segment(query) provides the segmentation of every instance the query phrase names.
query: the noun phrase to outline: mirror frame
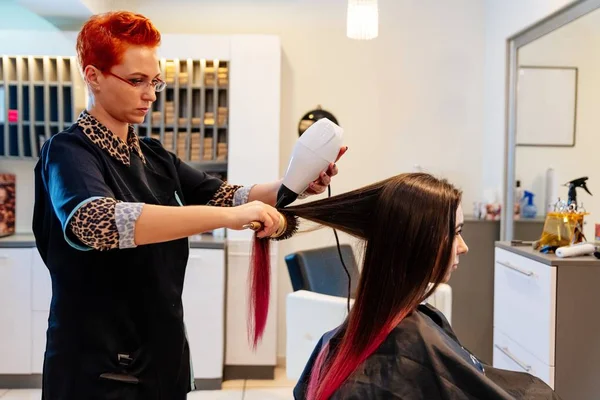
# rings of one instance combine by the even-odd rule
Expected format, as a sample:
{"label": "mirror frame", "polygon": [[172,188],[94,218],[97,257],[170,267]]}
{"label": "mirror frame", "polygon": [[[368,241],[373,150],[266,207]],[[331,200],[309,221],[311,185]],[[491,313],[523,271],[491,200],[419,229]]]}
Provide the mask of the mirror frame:
{"label": "mirror frame", "polygon": [[516,154],[516,114],[517,110],[516,99],[518,64],[518,49],[580,18],[600,7],[600,0],[578,0],[562,8],[531,26],[519,32],[507,39],[507,62],[506,85],[505,151],[504,168],[504,191],[501,227],[501,241],[509,241],[513,239],[514,229],[514,220],[512,202],[514,195],[514,184],[516,176],[515,158]]}

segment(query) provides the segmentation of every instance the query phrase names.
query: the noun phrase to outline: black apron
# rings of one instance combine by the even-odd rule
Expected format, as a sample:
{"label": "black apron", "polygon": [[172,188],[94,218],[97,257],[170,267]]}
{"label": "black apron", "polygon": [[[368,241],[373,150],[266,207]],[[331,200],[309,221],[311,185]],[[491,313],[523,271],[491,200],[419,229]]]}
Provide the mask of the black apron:
{"label": "black apron", "polygon": [[[50,272],[53,292],[47,334],[47,343],[43,372],[43,400],[120,399],[131,400],[184,399],[193,386],[189,349],[183,320],[182,291],[189,251],[188,240],[184,239],[126,249],[99,251],[87,249],[73,237],[65,227],[70,217],[86,198],[110,197],[127,202],[136,202],[179,207],[184,201],[183,190],[190,191],[189,187],[182,188],[179,163],[156,140],[141,140],[140,144],[147,163],[132,152],[130,166],[121,163],[96,146],[75,125],[66,132],[53,137],[44,147],[35,170],[36,197],[33,226],[37,247]],[[202,189],[203,197],[194,203],[206,202],[222,182],[209,179]]]}
{"label": "black apron", "polygon": [[[469,351],[462,347],[445,317],[433,307],[423,304],[414,312],[409,315],[392,331],[377,350],[363,362],[332,396],[331,400],[377,400],[381,399],[416,400],[510,400],[514,399],[541,400],[555,400],[560,399],[549,386],[539,379],[529,374],[500,370],[481,364]],[[340,335],[337,329],[324,335],[317,345],[294,391],[294,399],[305,400],[310,373],[318,354],[327,342],[332,349],[340,345]]]}

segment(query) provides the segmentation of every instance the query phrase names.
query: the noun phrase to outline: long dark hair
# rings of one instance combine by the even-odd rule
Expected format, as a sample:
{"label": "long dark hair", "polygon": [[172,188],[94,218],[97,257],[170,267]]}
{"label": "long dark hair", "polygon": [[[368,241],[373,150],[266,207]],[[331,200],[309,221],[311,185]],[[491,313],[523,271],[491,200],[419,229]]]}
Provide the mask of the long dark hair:
{"label": "long dark hair", "polygon": [[[343,384],[365,359],[379,347],[391,331],[426,298],[430,296],[447,274],[452,254],[452,247],[456,233],[456,212],[461,200],[461,192],[447,182],[422,173],[398,175],[365,187],[329,198],[286,208],[279,211],[290,221],[300,218],[340,230],[365,241],[366,246],[360,280],[354,305],[348,317],[340,328],[341,342],[335,349],[325,346],[319,355],[311,372],[308,391],[308,400],[326,400]],[[259,263],[255,258],[253,269],[260,269]]]}

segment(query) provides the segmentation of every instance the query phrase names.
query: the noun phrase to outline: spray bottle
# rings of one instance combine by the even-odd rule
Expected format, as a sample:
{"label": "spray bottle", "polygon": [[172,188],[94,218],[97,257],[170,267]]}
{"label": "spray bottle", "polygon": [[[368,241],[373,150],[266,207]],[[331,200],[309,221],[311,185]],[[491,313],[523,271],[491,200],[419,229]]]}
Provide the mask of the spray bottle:
{"label": "spray bottle", "polygon": [[526,191],[524,193],[522,211],[521,209],[521,214],[523,218],[535,218],[537,214],[537,208],[533,202],[534,195],[532,192]]}
{"label": "spray bottle", "polygon": [[584,189],[588,194],[592,195],[587,187],[586,182],[588,179],[588,177],[584,177],[575,179],[564,185],[569,187],[568,196],[568,205],[574,204],[572,205],[576,211],[578,207],[577,198],[577,188],[580,187]]}

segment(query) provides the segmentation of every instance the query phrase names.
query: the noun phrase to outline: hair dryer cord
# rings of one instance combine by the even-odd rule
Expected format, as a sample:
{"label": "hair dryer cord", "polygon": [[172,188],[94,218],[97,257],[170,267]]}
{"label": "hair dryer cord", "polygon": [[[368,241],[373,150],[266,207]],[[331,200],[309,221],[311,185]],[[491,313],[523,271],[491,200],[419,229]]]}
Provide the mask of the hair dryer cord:
{"label": "hair dryer cord", "polygon": [[[336,229],[333,229],[337,245],[338,253],[343,267],[347,275],[348,279],[348,284],[347,303],[347,307],[348,315],[350,312],[350,307],[351,289],[352,285],[351,284],[351,276],[344,262],[341,250],[341,248],[338,235]],[[328,188],[328,197],[331,197],[331,185],[329,185]]]}

